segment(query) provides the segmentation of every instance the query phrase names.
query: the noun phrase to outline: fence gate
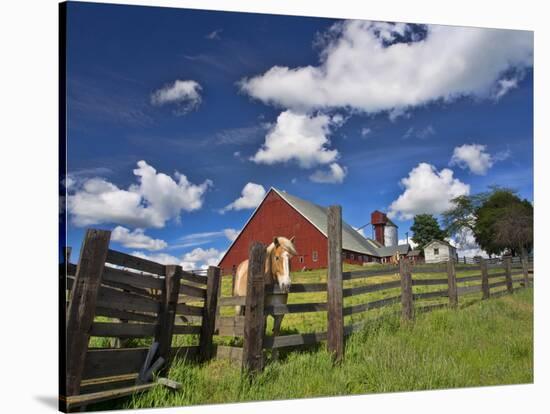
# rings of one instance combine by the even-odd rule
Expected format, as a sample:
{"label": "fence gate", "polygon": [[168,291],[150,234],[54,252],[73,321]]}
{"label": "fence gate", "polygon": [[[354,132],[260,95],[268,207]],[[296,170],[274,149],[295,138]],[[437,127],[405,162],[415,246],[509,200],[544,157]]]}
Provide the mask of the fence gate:
{"label": "fence gate", "polygon": [[78,266],[69,262],[69,248],[60,271],[60,284],[63,288],[62,309],[66,310],[66,326],[61,328],[66,335],[64,358],[60,358],[60,371],[66,373],[65,379],[60,382],[60,408],[65,412],[79,407],[148,390],[153,386],[153,374],[166,376],[173,358],[181,357],[205,360],[212,356],[212,340],[220,271],[218,267],[210,267],[206,275],[199,275],[183,271],[178,265],[164,265],[109,249],[110,232],[90,229],[86,234],[80,253]]}

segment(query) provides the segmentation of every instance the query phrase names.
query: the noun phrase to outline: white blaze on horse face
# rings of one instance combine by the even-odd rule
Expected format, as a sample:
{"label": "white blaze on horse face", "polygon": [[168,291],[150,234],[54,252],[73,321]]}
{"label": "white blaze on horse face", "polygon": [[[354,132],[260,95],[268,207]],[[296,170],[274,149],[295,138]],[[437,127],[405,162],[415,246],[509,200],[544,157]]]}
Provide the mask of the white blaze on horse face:
{"label": "white blaze on horse face", "polygon": [[283,263],[283,274],[278,276],[278,280],[280,289],[285,292],[288,292],[291,284],[290,275],[290,254],[285,250],[281,255]]}

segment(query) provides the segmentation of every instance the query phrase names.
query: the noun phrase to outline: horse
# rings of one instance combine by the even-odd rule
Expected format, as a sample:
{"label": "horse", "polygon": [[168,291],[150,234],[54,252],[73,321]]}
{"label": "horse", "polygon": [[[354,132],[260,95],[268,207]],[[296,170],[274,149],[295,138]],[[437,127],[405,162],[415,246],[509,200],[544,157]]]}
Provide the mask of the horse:
{"label": "horse", "polygon": [[[266,295],[265,301],[265,305],[286,304],[291,284],[290,271],[290,259],[298,254],[294,245],[294,237],[289,239],[280,236],[274,238],[272,243],[266,248],[265,271],[264,275],[266,288],[268,289],[277,283],[282,293],[272,294]],[[234,296],[246,296],[248,272],[248,259],[239,264],[236,271],[234,288],[233,293]],[[273,335],[278,337],[284,315],[272,315],[274,320]],[[244,315],[244,306],[236,306],[236,311],[237,315]]]}

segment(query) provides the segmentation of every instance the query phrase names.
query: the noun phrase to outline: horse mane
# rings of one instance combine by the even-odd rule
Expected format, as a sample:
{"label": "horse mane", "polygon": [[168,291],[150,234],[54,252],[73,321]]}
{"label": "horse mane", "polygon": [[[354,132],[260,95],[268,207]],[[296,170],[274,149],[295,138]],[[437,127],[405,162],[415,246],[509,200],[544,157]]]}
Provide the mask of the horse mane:
{"label": "horse mane", "polygon": [[[298,255],[298,254],[294,245],[292,241],[289,239],[285,237],[279,236],[277,239],[280,245],[291,254],[294,256]],[[274,243],[272,243],[268,246],[267,251],[269,253],[271,253],[271,250],[275,247]]]}

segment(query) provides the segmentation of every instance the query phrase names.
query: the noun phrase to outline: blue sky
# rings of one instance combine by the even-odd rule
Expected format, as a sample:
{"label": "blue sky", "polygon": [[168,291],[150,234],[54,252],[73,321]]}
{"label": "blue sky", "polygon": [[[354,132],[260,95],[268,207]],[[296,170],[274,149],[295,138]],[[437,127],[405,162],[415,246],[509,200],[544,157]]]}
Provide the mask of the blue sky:
{"label": "blue sky", "polygon": [[[264,191],[273,186],[322,205],[342,204],[345,220],[356,227],[368,223],[372,209],[387,211],[398,225],[400,239],[410,227],[412,215],[423,212],[439,214],[453,195],[480,192],[495,184],[516,189],[523,198],[533,199],[533,40],[530,32],[398,24],[147,7],[68,3],[67,70],[68,100],[68,244],[78,251],[86,227],[116,229],[113,248],[166,262],[178,262],[189,268],[215,263],[250,215]],[[464,251],[473,252],[476,246],[464,244]]]}

